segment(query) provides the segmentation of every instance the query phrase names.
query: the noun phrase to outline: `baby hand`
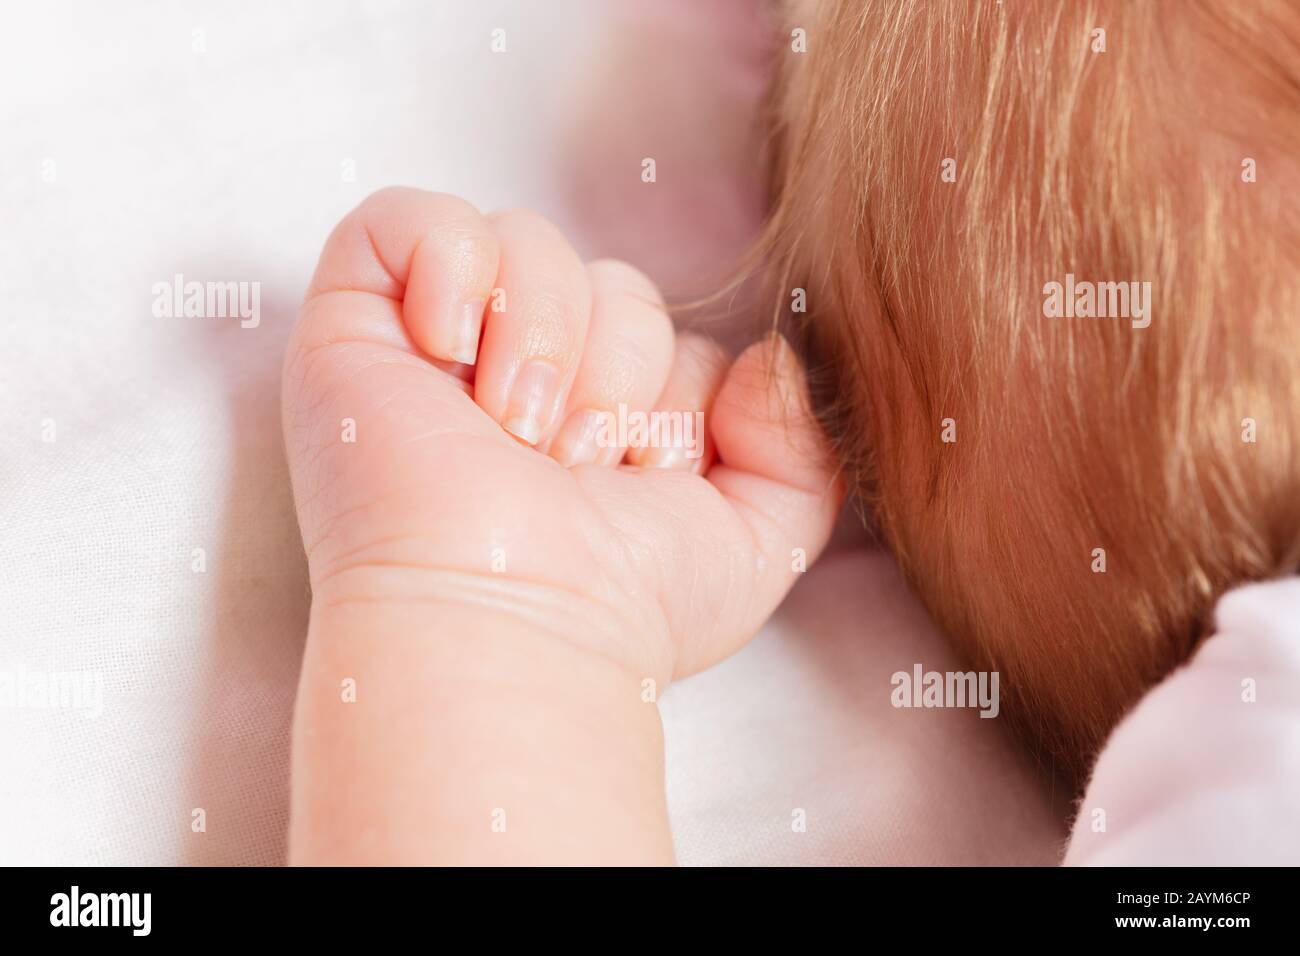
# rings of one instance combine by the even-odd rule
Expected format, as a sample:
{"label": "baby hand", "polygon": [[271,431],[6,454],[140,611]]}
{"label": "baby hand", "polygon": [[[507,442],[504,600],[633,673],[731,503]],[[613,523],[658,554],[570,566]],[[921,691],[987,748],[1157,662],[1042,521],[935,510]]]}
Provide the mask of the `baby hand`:
{"label": "baby hand", "polygon": [[[629,266],[609,260],[583,264],[554,226],[532,212],[485,215],[451,196],[395,188],[374,195],[343,220],[329,239],[288,347],[282,420],[314,599],[294,722],[290,859],[307,863],[668,862],[673,858],[664,794],[662,733],[654,701],[662,685],[728,656],[757,630],[827,540],[842,498],[824,441],[810,414],[800,364],[779,339],[753,346],[729,369],[718,348],[675,332],[653,284]],[[647,444],[653,422],[670,427]]]}
{"label": "baby hand", "polygon": [[[822,434],[809,413],[802,372],[790,348],[777,338],[749,348],[728,370],[720,350],[697,337],[677,336],[653,284],[629,265],[605,259],[584,265],[553,224],[526,210],[484,215],[455,197],[395,188],[375,193],[341,222],[327,242],[286,357],[283,409],[290,466],[315,602],[328,606],[350,601],[480,603],[533,622],[659,681],[688,674],[730,655],[759,628],[827,539],[842,499]],[[644,439],[650,412],[680,413],[657,418],[678,446],[625,448],[619,441]],[[708,424],[705,435],[693,433],[699,417]]]}

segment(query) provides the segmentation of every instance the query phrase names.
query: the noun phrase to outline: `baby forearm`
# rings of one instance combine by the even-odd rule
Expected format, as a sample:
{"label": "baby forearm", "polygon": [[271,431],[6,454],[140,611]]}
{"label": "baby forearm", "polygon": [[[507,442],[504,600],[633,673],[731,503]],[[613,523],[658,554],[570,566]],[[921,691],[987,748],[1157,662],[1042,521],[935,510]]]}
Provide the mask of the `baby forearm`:
{"label": "baby forearm", "polygon": [[351,603],[314,608],[295,713],[290,858],[296,864],[671,864],[673,857],[664,796],[662,731],[656,704],[644,702],[637,676],[599,656],[500,611],[451,605]]}

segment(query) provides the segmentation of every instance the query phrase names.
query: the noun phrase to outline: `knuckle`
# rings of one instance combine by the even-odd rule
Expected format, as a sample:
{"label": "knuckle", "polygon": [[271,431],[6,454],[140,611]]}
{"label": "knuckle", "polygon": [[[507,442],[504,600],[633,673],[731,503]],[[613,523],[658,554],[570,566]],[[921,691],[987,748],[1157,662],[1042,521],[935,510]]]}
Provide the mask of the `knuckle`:
{"label": "knuckle", "polygon": [[663,308],[663,299],[656,284],[641,270],[622,260],[610,258],[593,260],[587,267],[593,279],[593,283],[610,292],[623,294],[646,300],[659,307]]}

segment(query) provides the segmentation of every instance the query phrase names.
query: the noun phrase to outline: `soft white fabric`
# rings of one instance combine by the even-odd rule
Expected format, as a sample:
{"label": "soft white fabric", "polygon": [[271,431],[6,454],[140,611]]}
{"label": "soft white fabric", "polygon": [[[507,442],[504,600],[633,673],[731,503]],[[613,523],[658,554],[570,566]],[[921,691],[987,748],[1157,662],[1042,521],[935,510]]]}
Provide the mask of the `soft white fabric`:
{"label": "soft white fabric", "polygon": [[983,719],[972,709],[900,709],[891,705],[891,675],[922,665],[927,672],[966,669],[901,581],[891,558],[858,550],[829,556],[799,584],[765,630],[741,654],[669,688],[662,706],[667,741],[668,795],[679,859],[684,864],[988,865],[1051,865],[1058,861],[1065,834],[1059,821],[1066,799],[1032,771],[998,719]]}
{"label": "soft white fabric", "polygon": [[[754,5],[683,4],[300,2],[106,4],[89,1],[26,4],[6,9],[0,55],[0,672],[99,674],[103,710],[0,707],[0,863],[279,864],[285,851],[288,727],[309,601],[278,428],[278,368],[286,333],[325,234],[344,212],[380,185],[404,183],[463,194],[482,207],[532,205],[573,232],[583,253],[628,256],[672,287],[722,267],[752,231],[759,203],[754,177]],[[862,554],[812,571],[776,624],[733,661],[669,690],[664,701],[674,827],[683,862],[1015,862],[1052,860],[1059,834],[1044,791],[1010,753],[998,724],[967,713],[894,711],[888,707],[888,673],[917,661],[933,667],[950,658],[884,561]],[[179,273],[190,279],[261,282],[261,325],[243,330],[234,320],[154,318],[152,286]],[[640,180],[642,157],[659,158],[654,193]],[[508,52],[490,53],[491,30],[504,28]],[[806,810],[807,833],[794,833],[791,813]]]}

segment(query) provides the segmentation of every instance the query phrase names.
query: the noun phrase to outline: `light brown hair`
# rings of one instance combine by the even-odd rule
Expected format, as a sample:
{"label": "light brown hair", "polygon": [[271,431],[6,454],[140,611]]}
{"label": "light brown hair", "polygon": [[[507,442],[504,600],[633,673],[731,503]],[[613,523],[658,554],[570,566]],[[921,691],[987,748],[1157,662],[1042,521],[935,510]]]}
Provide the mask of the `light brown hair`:
{"label": "light brown hair", "polygon": [[[1295,199],[1300,141],[1300,8],[1284,0],[1091,3],[844,0],[790,11],[785,31],[806,30],[805,54],[784,45],[772,98],[774,206],[764,245],[779,311],[789,313],[794,288],[807,289],[808,312],[790,316],[813,373],[822,414],[867,508],[929,610],[977,666],[1000,671],[1005,708],[1044,759],[1079,777],[1121,713],[1206,635],[1214,600],[1232,584],[1296,571],[1300,524],[1300,315],[1297,306],[1300,230]],[[1146,329],[1122,318],[1047,318],[1043,287],[1069,274],[1086,281],[1150,281],[1153,313]],[[943,181],[944,160],[955,160],[955,182]],[[956,442],[943,442],[944,419],[952,419]]]}

